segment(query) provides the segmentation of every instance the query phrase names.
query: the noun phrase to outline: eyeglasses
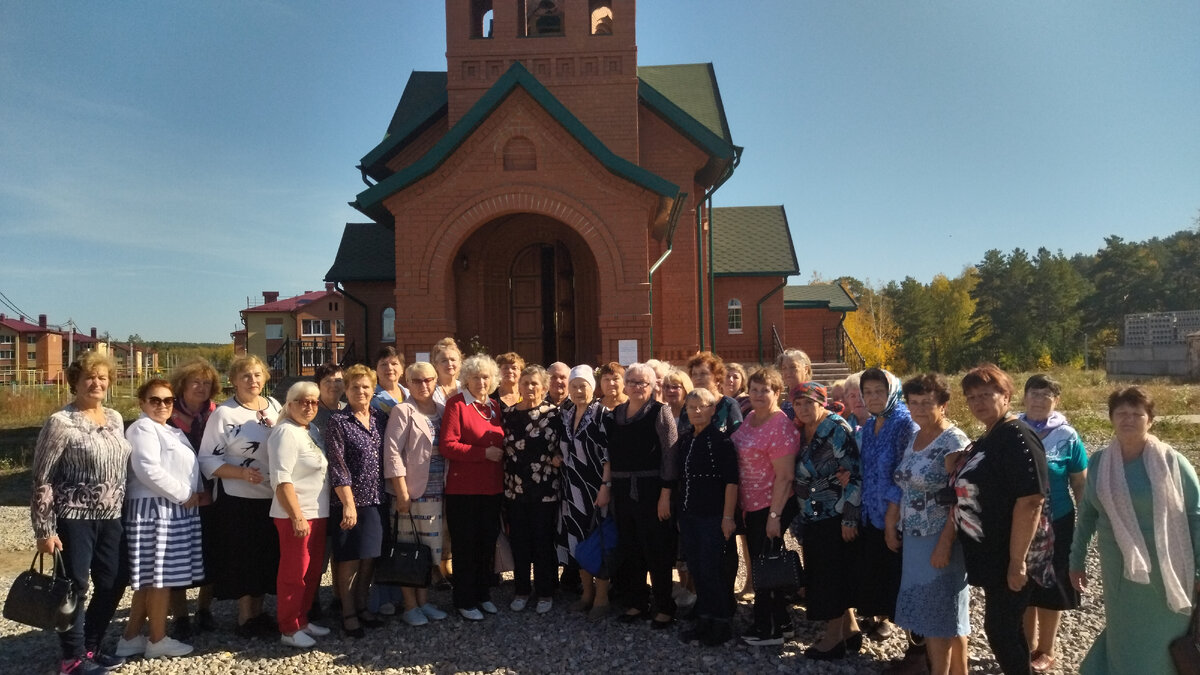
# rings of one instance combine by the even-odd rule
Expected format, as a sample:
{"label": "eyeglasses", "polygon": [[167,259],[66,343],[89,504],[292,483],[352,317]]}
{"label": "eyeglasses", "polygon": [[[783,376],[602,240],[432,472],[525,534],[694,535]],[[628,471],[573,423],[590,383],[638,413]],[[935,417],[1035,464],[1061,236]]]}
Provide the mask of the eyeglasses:
{"label": "eyeglasses", "polygon": [[147,403],[157,407],[159,406],[172,407],[174,403],[175,399],[173,396],[163,397],[151,396],[146,399]]}
{"label": "eyeglasses", "polygon": [[409,380],[409,383],[414,386],[419,384],[422,385],[427,385],[432,383],[436,381],[436,377],[430,377],[428,378],[414,378]]}
{"label": "eyeglasses", "polygon": [[683,387],[679,384],[664,384],[663,387],[664,390],[681,390]]}
{"label": "eyeglasses", "polygon": [[686,406],[688,412],[700,413],[709,408],[715,404],[705,404],[703,405],[692,405]]}
{"label": "eyeglasses", "polygon": [[304,408],[317,407],[319,404],[319,400],[300,399],[292,401],[296,404]]}
{"label": "eyeglasses", "polygon": [[1044,400],[1051,400],[1057,397],[1049,390],[1036,389],[1034,390],[1030,390],[1025,393],[1025,399]]}
{"label": "eyeglasses", "polygon": [[632,380],[627,380],[626,383],[627,385],[638,388],[643,388],[651,385],[652,383],[648,381]]}

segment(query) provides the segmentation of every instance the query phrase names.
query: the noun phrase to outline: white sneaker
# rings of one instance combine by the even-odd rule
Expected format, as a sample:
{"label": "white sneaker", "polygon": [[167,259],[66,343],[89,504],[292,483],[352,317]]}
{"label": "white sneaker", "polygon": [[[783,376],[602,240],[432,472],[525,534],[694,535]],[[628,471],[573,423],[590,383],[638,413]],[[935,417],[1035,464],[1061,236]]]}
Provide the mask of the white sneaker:
{"label": "white sneaker", "polygon": [[139,635],[129,639],[120,638],[118,642],[115,651],[115,656],[126,657],[135,656],[143,654],[146,650],[148,639],[143,635]]}
{"label": "white sneaker", "polygon": [[479,609],[475,608],[466,609],[460,608],[458,611],[463,618],[472,621],[482,621],[484,617],[482,613]]}
{"label": "white sneaker", "polygon": [[526,608],[528,601],[528,597],[520,596],[516,596],[510,604],[510,609],[515,612],[521,612]]}
{"label": "white sneaker", "polygon": [[305,627],[301,628],[302,631],[313,637],[321,637],[329,635],[332,629],[309,622]]}
{"label": "white sneaker", "polygon": [[448,614],[431,603],[426,603],[419,608],[422,613],[428,618],[435,621],[443,620],[447,618]]}
{"label": "white sneaker", "polygon": [[316,644],[316,640],[309,634],[303,630],[299,630],[291,635],[281,635],[281,643],[286,646],[301,648],[310,648]]}
{"label": "white sneaker", "polygon": [[163,657],[178,657],[190,654],[193,650],[192,646],[179,641],[168,636],[157,642],[153,642],[147,641],[146,647],[144,653],[145,658],[149,659]]}
{"label": "white sneaker", "polygon": [[396,606],[392,603],[388,602],[380,605],[378,609],[378,614],[385,616],[394,616],[396,613]]}
{"label": "white sneaker", "polygon": [[411,626],[422,626],[429,623],[429,618],[422,612],[420,608],[414,608],[404,612],[401,619],[407,624]]}
{"label": "white sneaker", "polygon": [[553,607],[553,599],[538,599],[535,610],[537,614],[544,614],[550,612]]}
{"label": "white sneaker", "polygon": [[489,600],[480,603],[479,608],[484,612],[491,614],[498,614],[498,609],[494,603]]}

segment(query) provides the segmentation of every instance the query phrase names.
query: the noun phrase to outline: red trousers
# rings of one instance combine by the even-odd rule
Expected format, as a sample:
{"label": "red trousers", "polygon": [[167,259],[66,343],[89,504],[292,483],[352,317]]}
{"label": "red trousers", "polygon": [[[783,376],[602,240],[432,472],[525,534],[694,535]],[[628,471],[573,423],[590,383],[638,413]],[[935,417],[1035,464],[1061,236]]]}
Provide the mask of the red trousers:
{"label": "red trousers", "polygon": [[280,559],[276,582],[278,627],[282,634],[290,635],[308,624],[307,611],[311,606],[321,583],[326,537],[326,518],[309,520],[310,532],[306,537],[295,537],[290,519],[274,518],[279,535]]}

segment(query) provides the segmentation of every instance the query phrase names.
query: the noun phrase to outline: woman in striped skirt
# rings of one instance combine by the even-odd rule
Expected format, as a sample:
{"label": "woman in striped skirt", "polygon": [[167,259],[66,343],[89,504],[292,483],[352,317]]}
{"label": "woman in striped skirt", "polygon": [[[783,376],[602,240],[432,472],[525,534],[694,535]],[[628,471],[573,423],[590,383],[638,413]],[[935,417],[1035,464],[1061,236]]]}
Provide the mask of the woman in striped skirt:
{"label": "woman in striped skirt", "polygon": [[[195,452],[183,432],[166,424],[172,413],[174,396],[167,380],[153,379],[139,387],[138,398],[143,415],[127,429],[126,436],[132,447],[126,497],[124,524],[128,544],[130,585],[134,591],[129,622],[117,648],[118,656],[144,654],[146,658],[183,656],[191,652],[192,647],[166,635],[166,621],[171,588],[187,588],[204,577],[201,533],[198,504],[202,490]],[[140,633],[148,619],[149,640]]]}

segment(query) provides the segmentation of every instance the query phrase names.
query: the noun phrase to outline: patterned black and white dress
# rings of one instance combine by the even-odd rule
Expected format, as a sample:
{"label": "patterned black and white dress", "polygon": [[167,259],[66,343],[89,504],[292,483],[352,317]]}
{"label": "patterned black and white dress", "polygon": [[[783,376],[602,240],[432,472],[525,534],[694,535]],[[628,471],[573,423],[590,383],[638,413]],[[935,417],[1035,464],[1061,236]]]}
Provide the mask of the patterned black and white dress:
{"label": "patterned black and white dress", "polygon": [[[558,557],[561,564],[575,563],[574,552],[578,543],[587,537],[592,530],[597,509],[594,504],[602,481],[604,463],[608,462],[607,436],[605,430],[605,418],[612,415],[598,400],[590,403],[578,425],[574,425],[575,405],[569,401],[561,406],[559,441],[563,458],[562,473],[563,497],[561,501],[561,515],[558,542]],[[600,519],[606,514],[607,508],[599,515]]]}

